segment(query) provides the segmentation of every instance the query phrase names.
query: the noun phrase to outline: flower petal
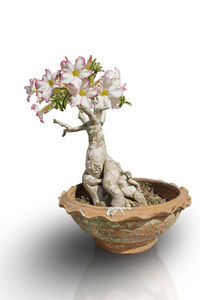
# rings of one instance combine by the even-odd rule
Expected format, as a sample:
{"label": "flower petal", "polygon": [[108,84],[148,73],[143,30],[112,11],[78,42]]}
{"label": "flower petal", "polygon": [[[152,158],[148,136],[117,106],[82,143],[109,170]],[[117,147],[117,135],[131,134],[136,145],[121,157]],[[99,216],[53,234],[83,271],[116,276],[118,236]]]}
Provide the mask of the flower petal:
{"label": "flower petal", "polygon": [[62,74],[61,80],[61,83],[67,84],[71,83],[71,82],[73,78],[73,76],[71,72],[69,71],[65,72]]}
{"label": "flower petal", "polygon": [[103,96],[98,96],[97,98],[97,102],[95,102],[95,109],[103,109],[104,107],[104,101]]}
{"label": "flower petal", "polygon": [[64,61],[64,59],[61,63],[61,69],[64,71],[73,71],[74,67],[72,63],[69,61]]}
{"label": "flower petal", "polygon": [[74,96],[77,94],[78,90],[73,84],[68,84],[67,87],[68,90],[71,95]]}
{"label": "flower petal", "polygon": [[92,73],[92,70],[87,70],[85,69],[79,73],[79,77],[82,79],[88,78]]}
{"label": "flower petal", "polygon": [[112,85],[108,91],[109,92],[109,96],[112,98],[113,98],[117,99],[121,97],[123,93],[123,89],[122,88],[115,85]]}
{"label": "flower petal", "polygon": [[119,69],[115,67],[114,70],[114,77],[118,80],[120,80],[120,73]]}
{"label": "flower petal", "polygon": [[93,87],[91,88],[86,92],[86,96],[89,96],[87,97],[92,98],[96,96],[98,92],[98,88],[97,87]]}
{"label": "flower petal", "polygon": [[78,89],[80,88],[82,81],[80,78],[75,76],[74,78],[74,75],[70,82],[71,83]]}
{"label": "flower petal", "polygon": [[52,95],[53,91],[51,88],[46,89],[44,92],[43,90],[42,97],[46,102],[48,102]]}
{"label": "flower petal", "polygon": [[104,96],[103,99],[104,97],[104,107],[107,108],[111,108],[112,106],[111,107],[111,102],[108,96]]}
{"label": "flower petal", "polygon": [[71,99],[71,105],[72,107],[77,106],[81,104],[81,98],[82,98],[78,93],[76,96],[72,96]]}
{"label": "flower petal", "polygon": [[30,94],[30,86],[25,86],[24,89],[25,89],[27,94]]}
{"label": "flower petal", "polygon": [[46,76],[47,80],[51,80],[52,79],[52,75],[50,70],[46,69],[45,68],[45,73],[47,73],[43,76]]}
{"label": "flower petal", "polygon": [[40,104],[45,100],[42,98],[42,93],[41,92],[37,92],[36,94],[37,98],[36,102]]}
{"label": "flower petal", "polygon": [[82,71],[85,67],[85,59],[83,57],[79,56],[76,60],[75,63],[74,68],[79,71]]}
{"label": "flower petal", "polygon": [[104,75],[104,76],[101,77],[102,83],[103,83],[103,87],[106,89],[109,89],[110,88],[112,84],[112,80]]}
{"label": "flower petal", "polygon": [[98,109],[111,108],[111,103],[109,98],[107,97],[109,96],[98,96],[97,101],[96,105],[95,103],[95,108]]}
{"label": "flower petal", "polygon": [[28,95],[26,100],[28,101],[26,102],[30,102],[31,95]]}
{"label": "flower petal", "polygon": [[42,80],[38,80],[35,82],[35,86],[37,90],[37,91],[42,92],[47,89],[49,88],[49,84],[47,80],[44,78]]}
{"label": "flower petal", "polygon": [[107,70],[104,75],[105,76],[111,79],[115,78],[114,77],[114,72],[111,70]]}
{"label": "flower petal", "polygon": [[124,91],[128,90],[126,88],[126,82],[122,87],[123,91]]}
{"label": "flower petal", "polygon": [[28,102],[30,102],[30,99],[33,94],[33,88],[34,80],[32,79],[30,79],[30,86],[26,86],[24,87],[26,91],[26,94],[28,94],[27,99]]}
{"label": "flower petal", "polygon": [[36,116],[38,116],[41,122],[44,123],[43,118],[43,114],[42,113],[38,111],[36,114]]}
{"label": "flower petal", "polygon": [[104,89],[102,85],[98,85],[97,88],[98,91],[97,92],[98,95],[102,95],[101,94],[103,90]]}
{"label": "flower petal", "polygon": [[30,88],[32,89],[33,88],[34,80],[35,79],[29,79],[30,83]]}
{"label": "flower petal", "polygon": [[120,103],[120,99],[118,99],[110,98],[110,102],[111,102],[112,109],[117,108]]}
{"label": "flower petal", "polygon": [[92,103],[91,99],[86,96],[82,96],[81,99],[81,105],[88,108],[92,108]]}
{"label": "flower petal", "polygon": [[87,91],[90,87],[90,83],[88,79],[84,79],[81,84],[80,89],[81,89],[85,91]]}
{"label": "flower petal", "polygon": [[31,109],[31,110],[38,111],[38,106],[36,104],[32,104]]}
{"label": "flower petal", "polygon": [[54,82],[58,81],[58,75],[62,73],[61,72],[59,69],[57,72],[53,73],[51,77],[53,81]]}

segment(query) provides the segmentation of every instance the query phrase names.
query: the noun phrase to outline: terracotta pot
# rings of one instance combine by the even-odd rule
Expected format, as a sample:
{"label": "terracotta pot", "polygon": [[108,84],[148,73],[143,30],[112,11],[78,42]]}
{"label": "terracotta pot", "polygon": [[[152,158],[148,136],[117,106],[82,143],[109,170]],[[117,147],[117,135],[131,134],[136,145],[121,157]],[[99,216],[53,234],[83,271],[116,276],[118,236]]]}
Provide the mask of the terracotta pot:
{"label": "terracotta pot", "polygon": [[76,198],[81,198],[81,196],[89,196],[81,184],[71,187],[67,192],[63,192],[59,200],[59,205],[66,210],[80,227],[94,237],[94,239],[97,245],[111,252],[121,254],[130,254],[144,251],[152,247],[157,242],[158,236],[171,227],[175,222],[181,211],[191,204],[191,198],[188,193],[187,189],[183,187],[179,188],[174,184],[169,184],[159,180],[155,180],[136,178],[137,181],[151,183],[153,186],[154,192],[167,200],[165,203],[143,207],[134,207],[130,209],[126,208],[115,208],[101,207],[83,203],[76,201]]}

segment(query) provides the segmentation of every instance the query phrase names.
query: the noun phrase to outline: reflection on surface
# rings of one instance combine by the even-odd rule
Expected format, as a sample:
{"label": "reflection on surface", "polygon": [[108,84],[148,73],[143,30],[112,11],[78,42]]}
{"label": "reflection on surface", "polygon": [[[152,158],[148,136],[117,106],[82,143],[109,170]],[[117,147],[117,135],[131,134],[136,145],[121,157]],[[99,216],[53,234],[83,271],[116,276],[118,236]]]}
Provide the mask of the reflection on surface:
{"label": "reflection on surface", "polygon": [[177,300],[178,298],[174,284],[167,269],[158,255],[155,247],[146,252],[133,255],[118,255],[107,252],[97,247],[96,246],[94,258],[85,271],[78,287],[74,300],[117,300],[142,299],[148,300],[152,299],[159,300]]}
{"label": "reflection on surface", "polygon": [[107,252],[95,246],[92,238],[75,225],[71,223],[63,225],[63,221],[51,220],[45,224],[39,225],[24,233],[13,246],[14,251],[7,265],[7,270],[10,274],[9,285],[12,283],[12,288],[15,293],[15,298],[18,299],[16,292],[19,291],[21,299],[36,299],[91,300],[126,300],[133,299],[146,300],[150,299],[161,300],[177,300],[178,298],[174,284],[167,269],[157,253],[156,246],[146,252],[132,255],[118,255]]}

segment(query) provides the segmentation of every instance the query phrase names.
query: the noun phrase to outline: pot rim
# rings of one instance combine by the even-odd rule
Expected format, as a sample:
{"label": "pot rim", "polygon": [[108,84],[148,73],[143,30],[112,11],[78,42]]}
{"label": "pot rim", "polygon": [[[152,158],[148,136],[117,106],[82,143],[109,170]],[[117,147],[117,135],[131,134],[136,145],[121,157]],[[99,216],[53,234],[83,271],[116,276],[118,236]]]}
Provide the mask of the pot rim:
{"label": "pot rim", "polygon": [[[179,212],[187,207],[191,205],[191,198],[189,195],[188,190],[184,187],[179,187],[173,183],[167,183],[161,180],[156,180],[144,178],[134,178],[139,182],[156,183],[162,184],[170,187],[177,190],[179,194],[174,198],[164,203],[153,205],[133,207],[131,208],[118,208],[108,207],[96,206],[86,203],[82,203],[76,200],[75,199],[75,195],[76,189],[78,185],[73,186],[66,192],[65,190],[59,198],[59,206],[65,208],[65,209],[69,215],[77,213],[81,214],[84,218],[89,219],[99,217],[106,219],[113,222],[124,221],[130,219],[142,219],[140,220],[150,219],[154,217],[163,216],[167,216],[174,213]],[[110,215],[109,211],[113,211],[113,215]]]}

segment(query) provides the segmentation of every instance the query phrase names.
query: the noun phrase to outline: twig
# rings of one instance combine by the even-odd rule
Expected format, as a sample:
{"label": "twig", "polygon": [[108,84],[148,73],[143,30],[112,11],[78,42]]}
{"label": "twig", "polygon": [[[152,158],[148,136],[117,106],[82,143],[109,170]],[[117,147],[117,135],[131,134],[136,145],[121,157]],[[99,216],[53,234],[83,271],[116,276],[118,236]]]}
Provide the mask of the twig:
{"label": "twig", "polygon": [[86,129],[86,124],[80,125],[81,126],[72,127],[69,125],[55,119],[54,118],[53,122],[65,128],[63,131],[63,132],[62,136],[64,137],[67,132],[76,132],[81,131]]}

